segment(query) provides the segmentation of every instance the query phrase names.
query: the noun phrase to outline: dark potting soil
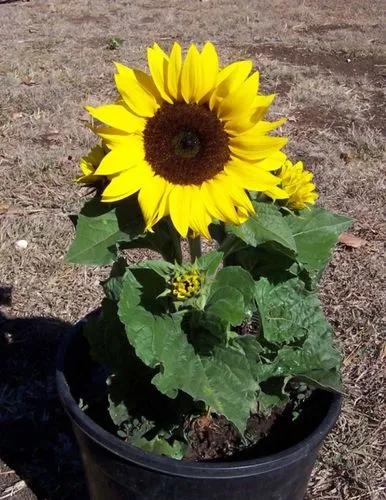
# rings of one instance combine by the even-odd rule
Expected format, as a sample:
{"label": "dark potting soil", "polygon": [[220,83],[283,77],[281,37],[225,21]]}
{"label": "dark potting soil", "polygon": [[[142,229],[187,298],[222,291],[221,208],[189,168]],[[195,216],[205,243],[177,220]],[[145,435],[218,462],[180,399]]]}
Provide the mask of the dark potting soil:
{"label": "dark potting soil", "polygon": [[[190,449],[186,459],[198,460],[223,459],[229,457],[233,457],[241,452],[241,450],[249,448],[248,441],[243,440],[241,435],[232,423],[227,420],[224,416],[213,414],[198,417],[188,422],[185,429],[185,433],[189,440]],[[271,415],[267,418],[256,414],[251,416],[247,425],[246,434],[253,443],[257,443],[258,441],[266,436],[280,413],[279,411],[273,411]]]}

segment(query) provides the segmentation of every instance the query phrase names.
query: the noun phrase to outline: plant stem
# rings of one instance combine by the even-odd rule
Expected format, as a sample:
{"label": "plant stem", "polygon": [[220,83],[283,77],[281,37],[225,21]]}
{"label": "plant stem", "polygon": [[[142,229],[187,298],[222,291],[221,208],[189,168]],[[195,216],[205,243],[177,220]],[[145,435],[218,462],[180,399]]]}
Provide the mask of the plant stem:
{"label": "plant stem", "polygon": [[180,236],[174,227],[174,226],[169,220],[168,223],[171,238],[175,251],[175,260],[178,264],[182,264],[182,259],[181,240]]}
{"label": "plant stem", "polygon": [[199,235],[198,237],[194,238],[192,238],[188,237],[189,247],[191,259],[191,262],[194,263],[194,261],[202,255],[201,248],[201,239]]}

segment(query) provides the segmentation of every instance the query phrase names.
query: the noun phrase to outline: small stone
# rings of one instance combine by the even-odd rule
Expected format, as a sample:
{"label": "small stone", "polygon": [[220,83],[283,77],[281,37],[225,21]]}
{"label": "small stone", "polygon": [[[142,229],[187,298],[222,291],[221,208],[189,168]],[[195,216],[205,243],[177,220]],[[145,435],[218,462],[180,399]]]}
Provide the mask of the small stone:
{"label": "small stone", "polygon": [[28,245],[28,242],[29,241],[21,239],[23,240],[17,240],[15,244],[16,248],[21,249],[26,249]]}

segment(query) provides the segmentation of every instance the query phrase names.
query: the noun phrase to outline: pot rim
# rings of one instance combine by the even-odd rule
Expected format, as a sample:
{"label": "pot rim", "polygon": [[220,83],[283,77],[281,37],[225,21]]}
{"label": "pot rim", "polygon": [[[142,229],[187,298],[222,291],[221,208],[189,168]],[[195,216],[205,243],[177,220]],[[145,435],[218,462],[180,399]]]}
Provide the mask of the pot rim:
{"label": "pot rim", "polygon": [[72,423],[91,440],[123,460],[132,462],[138,466],[168,475],[199,479],[242,478],[261,474],[284,467],[305,457],[310,453],[316,452],[318,448],[338,419],[342,403],[342,394],[333,393],[331,404],[325,417],[310,435],[297,444],[277,453],[263,457],[234,462],[208,461],[183,461],[160,455],[150,453],[123,441],[100,426],[81,410],[72,395],[64,373],[65,359],[67,349],[76,336],[80,334],[82,325],[85,320],[81,320],[73,326],[60,345],[57,358],[56,373],[56,382],[59,398]]}

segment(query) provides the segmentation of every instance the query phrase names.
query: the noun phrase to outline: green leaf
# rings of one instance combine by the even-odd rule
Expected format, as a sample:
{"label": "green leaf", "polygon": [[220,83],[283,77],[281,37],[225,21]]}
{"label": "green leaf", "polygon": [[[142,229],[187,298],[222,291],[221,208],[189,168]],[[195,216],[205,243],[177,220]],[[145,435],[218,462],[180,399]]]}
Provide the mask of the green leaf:
{"label": "green leaf", "polygon": [[261,277],[267,277],[269,281],[275,283],[285,281],[297,275],[298,273],[298,266],[294,259],[294,255],[292,258],[286,255],[281,251],[278,244],[274,242],[267,242],[256,247],[246,247],[233,255],[234,263],[249,271],[252,277],[257,280]]}
{"label": "green leaf", "polygon": [[228,328],[229,324],[225,319],[218,316],[202,310],[193,309],[187,311],[184,315],[182,323],[182,328],[188,337],[188,341],[192,344],[197,354],[211,355],[216,346],[226,346],[228,338]]}
{"label": "green leaf", "polygon": [[348,217],[332,213],[320,207],[302,210],[298,215],[292,214],[285,217],[286,222],[291,229],[296,245],[298,253],[297,260],[310,272],[312,280],[315,280],[328,262],[331,252],[337,241],[340,234],[344,231],[351,225],[351,221]]}
{"label": "green leaf", "polygon": [[272,377],[261,384],[261,389],[258,395],[258,399],[259,411],[263,412],[265,415],[269,416],[274,408],[282,408],[289,402],[289,397],[285,389],[287,383],[287,379],[280,377]]}
{"label": "green leaf", "polygon": [[264,337],[270,342],[277,343],[289,343],[296,339],[306,337],[316,330],[323,331],[328,327],[326,320],[320,306],[320,302],[316,296],[310,292],[306,291],[303,282],[296,278],[287,281],[276,285],[270,284],[267,279],[263,278],[256,283],[256,291],[255,295],[262,324]]}
{"label": "green leaf", "polygon": [[131,270],[138,269],[146,269],[151,270],[166,280],[174,271],[174,267],[171,263],[164,260],[146,260],[131,266]]}
{"label": "green leaf", "polygon": [[[275,355],[272,361],[264,365],[264,369],[260,373],[260,381],[267,380],[271,377],[299,377],[328,388],[339,390],[340,384],[339,372],[340,364],[340,355],[333,346],[331,328],[321,308],[320,302],[315,295],[305,289],[304,284],[298,279],[293,279],[277,285],[272,285],[265,279],[261,279],[256,285],[256,299],[262,323],[264,338],[274,344],[266,349],[270,358]],[[274,345],[279,344],[278,351]]]}
{"label": "green leaf", "polygon": [[103,287],[106,297],[116,302],[118,302],[122,287],[123,277],[126,271],[127,264],[124,258],[119,258],[112,266],[109,278],[103,282]]}
{"label": "green leaf", "polygon": [[249,245],[256,246],[265,242],[273,241],[278,243],[291,254],[295,254],[297,249],[295,241],[290,228],[289,228],[285,217],[283,217],[278,207],[271,203],[253,202],[256,213],[240,226],[228,225],[227,232],[233,234]]}
{"label": "green leaf", "polygon": [[137,205],[130,199],[124,201],[119,204],[111,204],[101,203],[96,197],[86,203],[80,213],[78,219],[75,238],[70,247],[66,257],[68,261],[77,264],[100,265],[106,265],[111,263],[115,260],[117,253],[117,244],[124,241],[129,242],[142,235],[144,231],[144,225],[142,216]]}
{"label": "green leaf", "polygon": [[339,354],[334,348],[331,341],[330,336],[327,332],[321,335],[320,332],[315,332],[311,337],[307,339],[301,347],[296,347],[284,346],[279,352],[274,364],[275,368],[274,376],[282,375],[295,377],[304,379],[312,384],[337,391],[341,391],[341,380],[339,372],[341,359]]}
{"label": "green leaf", "polygon": [[259,411],[268,416],[271,414],[273,409],[285,406],[289,400],[289,397],[281,389],[275,393],[270,394],[262,391],[259,392],[258,397]]}
{"label": "green leaf", "polygon": [[164,455],[176,459],[182,459],[187,451],[187,444],[175,440],[172,445],[167,442],[164,438],[157,436],[151,440],[147,440],[146,438],[142,437],[135,439],[130,443],[148,452],[160,455]]}
{"label": "green leaf", "polygon": [[159,391],[171,398],[175,398],[180,390],[190,395],[195,401],[202,401],[216,412],[225,416],[243,432],[250,412],[255,407],[257,384],[254,376],[245,360],[245,355],[235,348],[215,347],[210,356],[199,355],[188,339],[182,328],[182,314],[154,316],[139,305],[140,301],[139,285],[132,274],[128,273],[124,283],[119,304],[119,315],[126,328],[126,334],[138,357],[151,368],[159,367],[159,371],[152,381]]}
{"label": "green leaf", "polygon": [[102,303],[102,308],[100,313],[90,318],[85,325],[83,329],[83,333],[89,342],[90,346],[90,353],[92,358],[108,368],[117,370],[124,369],[132,349],[129,344],[126,337],[124,328],[118,317],[117,310],[117,305],[112,301],[108,299],[104,299]]}
{"label": "green leaf", "polygon": [[214,315],[226,321],[235,326],[241,324],[245,317],[245,308],[243,296],[237,289],[229,286],[225,286],[221,289],[217,289],[211,295],[206,306],[206,310],[209,314]]}
{"label": "green leaf", "polygon": [[250,274],[245,270],[238,266],[230,266],[222,269],[218,272],[211,286],[210,293],[205,309],[209,313],[217,316],[235,326],[241,324],[248,314],[252,314],[252,300],[254,292],[255,284]]}
{"label": "green leaf", "polygon": [[119,427],[123,424],[129,422],[132,418],[129,412],[129,408],[126,402],[122,400],[123,401],[115,402],[109,395],[109,413],[112,420],[115,425]]}
{"label": "green leaf", "polygon": [[200,270],[206,271],[209,277],[215,274],[222,261],[224,255],[223,252],[212,251],[203,255],[197,259],[197,263]]}

